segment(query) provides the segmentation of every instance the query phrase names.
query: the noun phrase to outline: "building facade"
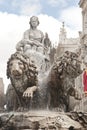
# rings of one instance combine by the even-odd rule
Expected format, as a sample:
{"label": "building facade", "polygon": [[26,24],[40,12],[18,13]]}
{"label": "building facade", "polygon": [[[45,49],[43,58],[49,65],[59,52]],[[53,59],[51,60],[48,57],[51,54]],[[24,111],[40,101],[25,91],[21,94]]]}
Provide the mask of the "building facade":
{"label": "building facade", "polygon": [[[83,49],[81,49],[82,53],[82,58],[84,59],[87,54],[87,0],[80,0],[79,5],[81,9],[82,7],[82,31],[80,35],[81,48]],[[87,60],[87,59],[86,58],[86,60]]]}
{"label": "building facade", "polygon": [[67,38],[67,33],[64,26],[64,21],[61,29],[60,27],[59,41],[59,43],[57,49],[57,56],[61,56],[65,51],[69,51],[74,52],[78,50],[80,45],[80,38],[79,37],[77,38]]}

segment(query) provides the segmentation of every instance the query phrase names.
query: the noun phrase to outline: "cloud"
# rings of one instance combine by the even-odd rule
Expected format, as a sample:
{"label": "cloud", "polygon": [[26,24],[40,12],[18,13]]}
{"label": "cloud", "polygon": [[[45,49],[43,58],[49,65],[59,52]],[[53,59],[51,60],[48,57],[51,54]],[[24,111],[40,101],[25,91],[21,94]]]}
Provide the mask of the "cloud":
{"label": "cloud", "polygon": [[[17,43],[18,42],[22,39],[23,33],[23,32],[29,28],[29,17],[25,16],[20,16],[12,14],[4,13],[0,12],[0,76],[2,76],[4,80],[5,88],[6,88],[9,81],[7,80],[6,75],[6,67],[8,59],[11,55],[11,54],[15,52],[15,47]],[[52,43],[53,43],[57,42],[58,45],[58,41],[58,40],[60,28],[62,25],[60,21],[56,19],[51,16],[40,14],[42,15],[38,15],[40,23],[41,24],[37,27],[45,33],[46,32],[48,33],[50,40],[51,38]],[[78,36],[77,31],[73,29],[73,30],[69,28],[66,27],[67,31],[68,31],[67,33],[71,35],[68,35],[73,37],[75,34],[76,38]]]}
{"label": "cloud", "polygon": [[41,14],[41,15],[38,16],[40,21],[40,24],[38,28],[40,28],[44,33],[47,32],[50,38],[53,43],[58,42],[58,37],[59,31],[61,24],[59,21],[51,16]]}
{"label": "cloud", "polygon": [[40,13],[40,12],[42,8],[41,3],[40,5],[40,0],[33,0],[35,1],[31,0],[21,0],[17,1],[19,0],[15,0],[13,1],[12,2],[12,8],[13,6],[16,10],[16,7],[19,11],[19,14],[25,15],[29,15],[28,16],[33,14],[37,14]]}
{"label": "cloud", "polygon": [[49,3],[49,4],[54,7],[58,6],[65,7],[68,5],[68,1],[70,0],[51,0],[47,2]]}
{"label": "cloud", "polygon": [[0,4],[1,4],[6,1],[4,0],[0,0]]}
{"label": "cloud", "polygon": [[68,8],[67,8],[63,10],[62,11],[60,14],[59,20],[62,21],[64,21],[67,26],[73,30],[74,29],[75,30],[79,30],[77,31],[82,30],[82,18],[81,9],[77,7],[70,7]]}
{"label": "cloud", "polygon": [[25,15],[29,15],[27,16],[31,15],[35,15],[39,13],[40,13],[41,9],[41,5],[39,4],[36,5],[36,4],[31,5],[33,4],[26,4],[28,5],[24,5],[21,7],[20,14]]}
{"label": "cloud", "polygon": [[13,13],[21,15],[26,15],[24,16],[29,15],[27,16],[34,14],[39,14],[41,12],[42,8],[41,1],[39,0],[0,0],[0,10],[5,12],[5,11],[9,12],[13,12]]}

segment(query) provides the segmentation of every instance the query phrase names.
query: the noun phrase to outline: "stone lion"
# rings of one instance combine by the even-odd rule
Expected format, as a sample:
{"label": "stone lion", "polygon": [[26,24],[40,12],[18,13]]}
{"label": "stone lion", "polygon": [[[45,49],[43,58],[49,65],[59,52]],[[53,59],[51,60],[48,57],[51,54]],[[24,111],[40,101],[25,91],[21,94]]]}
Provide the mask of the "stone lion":
{"label": "stone lion", "polygon": [[69,111],[69,96],[72,96],[76,98],[74,99],[81,99],[81,95],[75,87],[75,78],[81,74],[82,72],[81,67],[81,63],[78,58],[78,55],[72,52],[66,51],[63,55],[62,57],[56,58],[56,59],[48,75],[47,82],[46,80],[47,84],[47,88],[46,92],[47,90],[48,103],[47,103],[49,108],[51,109],[55,108],[53,109],[59,108],[61,110],[65,111]]}
{"label": "stone lion", "polygon": [[[38,72],[37,74],[37,69],[33,62],[29,57],[27,57],[24,55],[18,52],[17,52],[13,54],[12,54],[10,58],[7,63],[7,77],[10,78],[11,84],[11,86],[10,84],[7,90],[7,105],[9,111],[11,105],[11,110],[13,109],[17,110],[17,109],[22,107],[25,108],[29,108],[30,106],[30,101],[33,97],[34,99],[34,94],[37,90],[38,87],[37,86],[38,79],[37,78]],[[12,104],[10,103],[15,102]],[[9,94],[10,92],[10,96]],[[12,100],[14,101],[11,101]]]}

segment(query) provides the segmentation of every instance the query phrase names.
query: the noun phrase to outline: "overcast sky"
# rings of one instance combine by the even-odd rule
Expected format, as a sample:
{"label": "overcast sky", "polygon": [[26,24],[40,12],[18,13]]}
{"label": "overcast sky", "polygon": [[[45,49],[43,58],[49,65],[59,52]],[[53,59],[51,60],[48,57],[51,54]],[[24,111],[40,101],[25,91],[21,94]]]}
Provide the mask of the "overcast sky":
{"label": "overcast sky", "polygon": [[50,38],[53,44],[58,43],[58,39],[60,28],[62,25],[63,20],[65,23],[65,27],[67,32],[67,36],[70,37],[78,37],[78,31],[81,31],[82,29],[82,22],[81,9],[80,9],[78,4],[79,2],[79,0],[0,0],[0,78],[1,76],[4,80],[5,88],[6,88],[9,81],[6,76],[6,67],[8,59],[9,58],[11,54],[15,52],[15,47],[18,41],[21,40],[24,31],[29,28],[29,18],[33,15],[37,15],[39,18],[40,24],[38,28],[44,32],[48,32]]}

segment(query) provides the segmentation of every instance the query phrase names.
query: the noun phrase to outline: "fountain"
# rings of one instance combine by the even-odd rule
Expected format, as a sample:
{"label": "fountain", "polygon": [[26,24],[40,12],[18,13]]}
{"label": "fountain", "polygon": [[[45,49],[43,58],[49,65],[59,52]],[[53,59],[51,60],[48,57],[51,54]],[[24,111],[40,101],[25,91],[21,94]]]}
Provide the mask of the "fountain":
{"label": "fountain", "polygon": [[[78,54],[73,53],[68,51],[63,54],[62,57],[56,57],[54,62],[52,66],[50,65],[50,61],[49,54],[50,46],[46,46],[48,45],[43,43],[46,41],[43,34],[42,31],[38,30],[37,27],[39,25],[39,21],[37,17],[33,15],[30,19],[30,29],[24,32],[24,36],[22,40],[17,43],[16,48],[16,53],[12,54],[7,63],[7,77],[10,78],[11,83],[8,87],[7,94],[6,93],[7,104],[6,102],[7,107],[7,111],[6,113],[2,113],[0,117],[0,128],[4,130],[59,130],[65,130],[83,129],[83,124],[79,122],[83,116],[84,120],[87,118],[85,114],[79,113],[70,113],[69,100],[69,96],[72,96],[79,100],[81,99],[81,95],[79,94],[78,90],[75,89],[75,78],[82,73],[80,60],[79,62],[78,57],[79,59]],[[47,41],[50,42],[48,39]]]}

